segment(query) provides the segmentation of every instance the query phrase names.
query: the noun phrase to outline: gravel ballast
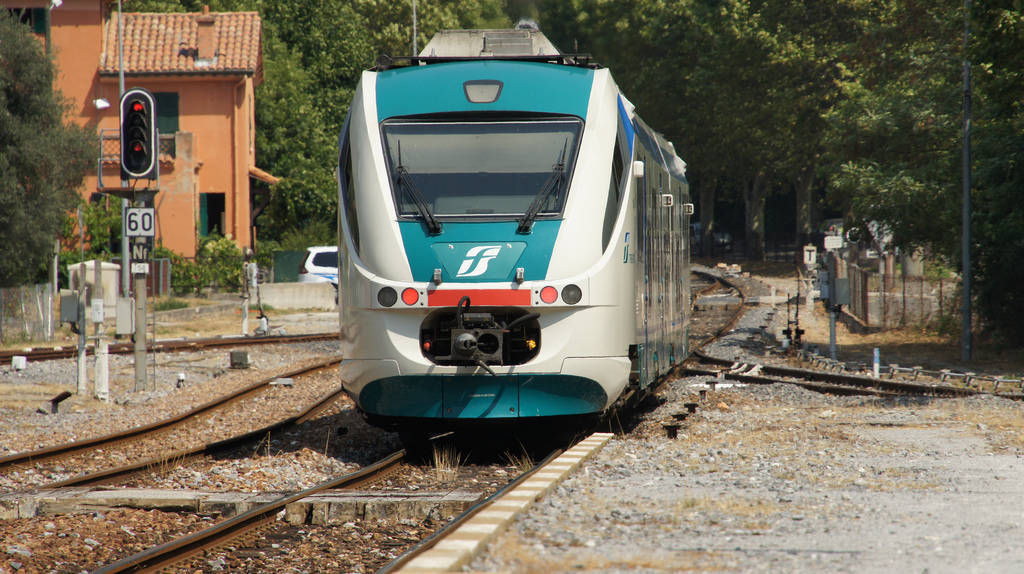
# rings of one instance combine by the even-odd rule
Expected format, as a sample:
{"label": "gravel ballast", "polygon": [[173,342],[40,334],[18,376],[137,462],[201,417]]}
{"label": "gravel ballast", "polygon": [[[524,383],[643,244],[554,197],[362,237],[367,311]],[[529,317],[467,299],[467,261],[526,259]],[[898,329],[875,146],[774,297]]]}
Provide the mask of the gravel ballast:
{"label": "gravel ballast", "polygon": [[[616,436],[595,458],[517,520],[466,569],[474,571],[547,572],[580,571],[609,572],[713,571],[718,572],[1024,572],[1024,553],[1019,544],[1024,516],[1024,408],[1019,402],[985,396],[966,399],[886,399],[826,396],[788,384],[765,386],[719,385],[669,440],[662,425],[695,401],[710,379],[693,377],[670,381],[660,392],[660,403],[631,434]],[[784,315],[762,307],[749,310],[733,332],[707,350],[711,355],[751,363],[771,361],[754,341],[763,324],[776,331]]]}

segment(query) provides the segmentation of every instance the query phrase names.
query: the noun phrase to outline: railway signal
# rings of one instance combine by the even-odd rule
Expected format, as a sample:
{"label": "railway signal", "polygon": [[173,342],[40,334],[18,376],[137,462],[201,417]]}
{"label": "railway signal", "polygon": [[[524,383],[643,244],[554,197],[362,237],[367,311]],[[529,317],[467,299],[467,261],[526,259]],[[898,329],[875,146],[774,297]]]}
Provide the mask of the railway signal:
{"label": "railway signal", "polygon": [[142,88],[133,88],[125,92],[120,101],[120,119],[121,165],[122,179],[137,178],[151,178],[155,176],[157,164],[158,142],[155,121],[156,109],[154,96],[147,90]]}

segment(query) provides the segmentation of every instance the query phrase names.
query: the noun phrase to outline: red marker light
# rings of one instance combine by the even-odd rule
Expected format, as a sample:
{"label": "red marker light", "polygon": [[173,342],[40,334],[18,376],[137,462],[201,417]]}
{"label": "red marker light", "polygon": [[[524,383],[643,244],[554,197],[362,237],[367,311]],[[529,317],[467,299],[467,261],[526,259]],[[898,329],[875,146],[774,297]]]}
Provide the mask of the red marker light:
{"label": "red marker light", "polygon": [[413,305],[418,302],[419,294],[417,290],[413,288],[406,288],[402,293],[402,301],[407,305]]}
{"label": "red marker light", "polygon": [[139,112],[145,111],[144,110],[144,104],[140,101],[134,101],[132,104],[132,111]]}
{"label": "red marker light", "polygon": [[541,290],[540,295],[541,300],[545,303],[550,304],[555,302],[557,298],[559,292],[554,287],[550,286],[546,286]]}

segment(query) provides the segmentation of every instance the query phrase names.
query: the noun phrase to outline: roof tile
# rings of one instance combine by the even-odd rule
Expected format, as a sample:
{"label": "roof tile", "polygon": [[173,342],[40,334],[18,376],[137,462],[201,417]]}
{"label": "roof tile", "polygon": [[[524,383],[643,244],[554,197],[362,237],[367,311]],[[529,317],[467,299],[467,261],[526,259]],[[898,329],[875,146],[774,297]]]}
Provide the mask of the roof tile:
{"label": "roof tile", "polygon": [[[123,14],[124,40],[124,69],[126,74],[173,74],[220,73],[258,74],[261,63],[261,20],[257,12],[223,12],[209,14],[215,18],[213,31],[214,35],[215,56],[210,62],[198,60],[198,19],[202,13],[127,13]],[[106,21],[104,36],[104,50],[101,56],[100,74],[118,74],[117,17],[112,17]]]}

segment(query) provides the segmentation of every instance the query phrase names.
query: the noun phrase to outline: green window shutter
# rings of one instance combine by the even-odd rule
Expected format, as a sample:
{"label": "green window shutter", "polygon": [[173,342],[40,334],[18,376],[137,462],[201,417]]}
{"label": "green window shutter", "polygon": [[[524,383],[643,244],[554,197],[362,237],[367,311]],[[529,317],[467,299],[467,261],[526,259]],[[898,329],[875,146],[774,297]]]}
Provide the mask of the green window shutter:
{"label": "green window shutter", "polygon": [[179,130],[179,94],[175,92],[158,92],[154,94],[156,102],[157,120],[157,128],[160,133],[164,135],[172,135]]}
{"label": "green window shutter", "polygon": [[200,207],[200,214],[199,235],[203,237],[207,236],[208,222],[209,218],[208,209],[208,194],[204,193],[199,193]]}
{"label": "green window shutter", "polygon": [[33,8],[31,11],[31,18],[33,30],[34,33],[44,35],[47,33],[48,23],[48,14],[46,8]]}

